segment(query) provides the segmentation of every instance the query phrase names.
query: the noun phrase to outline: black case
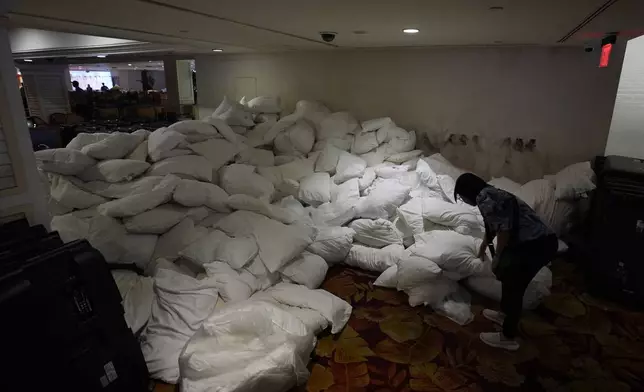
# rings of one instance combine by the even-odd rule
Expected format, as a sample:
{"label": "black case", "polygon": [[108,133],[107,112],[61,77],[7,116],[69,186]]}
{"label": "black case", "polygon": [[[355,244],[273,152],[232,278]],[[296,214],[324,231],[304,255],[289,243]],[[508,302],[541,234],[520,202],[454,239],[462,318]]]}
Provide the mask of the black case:
{"label": "black case", "polygon": [[85,241],[76,241],[60,246],[56,235],[49,235],[34,241],[34,249],[17,248],[0,259],[0,310],[3,316],[0,325],[0,335],[7,365],[2,368],[9,376],[0,378],[0,391],[37,391],[54,389],[68,391],[113,391],[147,391],[149,378],[145,362],[138,342],[124,321],[120,295],[103,257]]}
{"label": "black case", "polygon": [[593,250],[593,257],[589,267],[590,286],[595,293],[633,305],[644,305],[644,161],[638,159],[616,156],[607,156],[597,171],[597,188],[593,198],[591,210],[591,221],[589,231],[590,243]]}

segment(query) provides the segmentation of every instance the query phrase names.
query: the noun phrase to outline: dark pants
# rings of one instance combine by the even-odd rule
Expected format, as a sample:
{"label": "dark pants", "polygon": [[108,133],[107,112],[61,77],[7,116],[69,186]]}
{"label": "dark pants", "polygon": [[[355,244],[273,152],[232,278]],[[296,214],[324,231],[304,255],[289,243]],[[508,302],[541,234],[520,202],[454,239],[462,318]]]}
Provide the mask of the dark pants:
{"label": "dark pants", "polygon": [[542,238],[507,247],[500,256],[499,264],[506,265],[499,279],[502,283],[501,311],[505,314],[505,320],[503,326],[503,334],[509,338],[516,338],[518,326],[522,311],[523,299],[526,288],[541,268],[547,265],[556,254],[558,247],[558,242],[555,235],[551,235]]}

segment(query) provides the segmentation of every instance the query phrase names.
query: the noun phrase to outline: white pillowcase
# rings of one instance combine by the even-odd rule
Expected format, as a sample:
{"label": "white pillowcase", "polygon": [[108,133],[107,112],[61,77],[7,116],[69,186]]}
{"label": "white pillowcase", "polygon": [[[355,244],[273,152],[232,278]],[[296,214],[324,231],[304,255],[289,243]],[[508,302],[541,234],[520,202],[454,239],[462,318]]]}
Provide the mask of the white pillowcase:
{"label": "white pillowcase", "polygon": [[174,174],[184,178],[195,179],[208,182],[212,182],[212,169],[210,161],[201,156],[195,155],[186,155],[184,156],[178,156],[165,159],[156,163],[150,168],[149,175],[157,176],[160,175]]}
{"label": "white pillowcase", "polygon": [[564,199],[577,199],[583,196],[592,190],[596,188],[594,181],[594,172],[589,161],[574,164],[567,167],[562,170],[555,175],[555,196],[557,200]]}
{"label": "white pillowcase", "polygon": [[207,159],[212,165],[212,169],[216,170],[233,160],[234,156],[241,150],[238,146],[223,139],[211,139],[199,143],[191,144],[187,147],[191,150]]}
{"label": "white pillowcase", "polygon": [[384,219],[378,219],[374,220],[370,219],[356,219],[348,226],[355,231],[354,240],[356,241],[372,247],[381,248],[391,244],[397,244],[402,245],[402,237],[392,222]]}
{"label": "white pillowcase", "polygon": [[77,150],[69,148],[61,148],[57,149],[51,149],[36,151],[34,154],[38,165],[43,171],[56,173],[66,175],[75,175],[83,171],[96,163],[96,160]]}
{"label": "white pillowcase", "polygon": [[130,181],[134,178],[144,173],[151,165],[146,162],[138,160],[124,159],[112,159],[99,162],[95,165],[88,168],[79,174],[78,177],[85,182],[94,181],[104,181],[112,183],[126,181]]}
{"label": "white pillowcase", "polygon": [[301,180],[299,186],[298,199],[305,203],[316,207],[331,200],[331,192],[330,190],[331,186],[329,173],[321,172],[309,175]]}
{"label": "white pillowcase", "polygon": [[302,254],[283,267],[280,273],[289,280],[296,283],[301,284],[311,289],[315,289],[319,287],[325,278],[328,268],[326,261],[321,257],[315,254],[307,252],[303,252]]}
{"label": "white pillowcase", "polygon": [[223,189],[216,185],[197,181],[184,179],[180,181],[173,194],[174,201],[185,206],[199,206],[204,205],[216,211],[223,212],[231,212],[227,205],[228,194]]}
{"label": "white pillowcase", "polygon": [[340,157],[336,169],[336,173],[334,180],[336,184],[340,184],[350,179],[362,177],[365,172],[366,166],[366,162],[362,159],[356,156],[349,153],[344,152]]}

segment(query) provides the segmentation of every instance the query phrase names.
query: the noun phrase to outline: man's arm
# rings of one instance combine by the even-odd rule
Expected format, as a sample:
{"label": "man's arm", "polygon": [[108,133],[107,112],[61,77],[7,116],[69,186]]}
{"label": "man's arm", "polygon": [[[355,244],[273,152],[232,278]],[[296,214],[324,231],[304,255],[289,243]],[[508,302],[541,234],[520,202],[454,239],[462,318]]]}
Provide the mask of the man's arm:
{"label": "man's arm", "polygon": [[499,231],[497,234],[497,242],[496,255],[493,266],[495,266],[498,262],[500,256],[507,245],[510,239],[511,235],[511,231],[507,230],[508,231]]}

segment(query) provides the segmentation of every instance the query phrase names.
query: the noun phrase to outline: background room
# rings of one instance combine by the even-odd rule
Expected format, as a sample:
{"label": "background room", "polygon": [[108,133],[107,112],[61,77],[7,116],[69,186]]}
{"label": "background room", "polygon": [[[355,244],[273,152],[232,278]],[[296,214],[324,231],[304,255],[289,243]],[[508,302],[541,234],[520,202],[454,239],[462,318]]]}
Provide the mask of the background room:
{"label": "background room", "polygon": [[644,390],[643,304],[644,270],[640,262],[644,231],[644,2],[639,0],[501,0],[299,1],[113,0],[107,5],[96,0],[0,0],[0,225],[0,331],[6,351],[15,355],[5,369],[8,390],[47,390],[62,384],[68,391],[313,391],[633,391]]}

